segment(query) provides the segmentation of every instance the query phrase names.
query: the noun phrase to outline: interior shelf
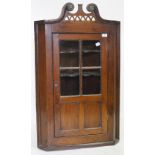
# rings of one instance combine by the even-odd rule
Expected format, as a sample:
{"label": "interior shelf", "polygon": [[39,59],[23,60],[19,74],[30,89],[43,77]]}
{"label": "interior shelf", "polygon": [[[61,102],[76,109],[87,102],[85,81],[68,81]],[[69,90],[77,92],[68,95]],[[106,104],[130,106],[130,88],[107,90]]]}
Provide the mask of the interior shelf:
{"label": "interior shelf", "polygon": [[81,67],[81,69],[101,69],[101,66],[90,66],[88,67]]}
{"label": "interior shelf", "polygon": [[[96,77],[100,76],[100,73],[92,72],[87,72],[82,74],[84,78],[85,77],[94,76]],[[61,77],[75,77],[79,76],[79,73],[61,73]]]}
{"label": "interior shelf", "polygon": [[79,69],[81,67],[60,67],[60,70],[68,70]]}
{"label": "interior shelf", "polygon": [[77,50],[61,50],[60,53],[63,54],[73,54],[71,53],[75,54],[78,54],[80,52]]}
{"label": "interior shelf", "polygon": [[61,73],[61,77],[75,77],[79,76],[79,73]]}
{"label": "interior shelf", "polygon": [[[60,70],[69,70],[76,69],[80,69],[80,67],[60,67]],[[88,67],[81,67],[81,69],[101,69],[101,66],[90,66]]]}
{"label": "interior shelf", "polygon": [[87,50],[83,49],[83,53],[89,53],[93,52],[96,53],[100,53],[100,50],[88,49],[90,50],[85,49]]}
{"label": "interior shelf", "polygon": [[[79,52],[79,50],[61,50],[60,53],[63,54],[78,54]],[[100,53],[100,50],[88,49],[90,50],[85,49],[81,50],[84,52],[82,53]]]}

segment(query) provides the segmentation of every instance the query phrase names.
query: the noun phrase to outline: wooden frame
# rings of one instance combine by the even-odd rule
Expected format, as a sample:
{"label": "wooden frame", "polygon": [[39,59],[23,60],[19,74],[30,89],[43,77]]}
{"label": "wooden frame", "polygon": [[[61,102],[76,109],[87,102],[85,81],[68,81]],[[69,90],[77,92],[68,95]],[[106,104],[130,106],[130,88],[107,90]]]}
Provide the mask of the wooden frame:
{"label": "wooden frame", "polygon": [[[102,19],[99,14],[98,7],[94,4],[89,4],[86,9],[91,13],[85,13],[82,9],[82,4],[78,5],[78,11],[73,14],[70,11],[74,10],[74,5],[71,3],[66,3],[63,8],[61,15],[58,19],[54,20],[47,20],[35,21],[35,40],[36,62],[36,96],[37,118],[37,131],[38,147],[45,150],[55,150],[73,148],[89,147],[107,145],[111,145],[117,143],[119,139],[119,106],[120,84],[120,21],[113,21]],[[101,134],[91,135],[85,133],[86,137],[83,136],[78,139],[74,137],[70,136],[69,141],[66,133],[66,137],[61,137],[61,133],[55,130],[55,109],[54,105],[57,97],[54,92],[58,90],[55,86],[59,85],[59,81],[55,80],[55,68],[54,67],[56,59],[54,59],[58,54],[57,50],[55,50],[55,44],[53,38],[59,35],[63,38],[63,34],[69,35],[74,34],[80,35],[87,38],[87,35],[98,35],[102,36],[102,34],[107,34],[107,37],[103,35],[103,39],[106,44],[105,49],[107,54],[106,57],[103,57],[103,60],[107,59],[106,63],[107,67],[107,96],[107,116],[103,116],[108,120],[107,129],[107,134],[102,136]],[[60,135],[61,140],[56,137],[56,135]],[[92,98],[90,101],[94,99]]]}

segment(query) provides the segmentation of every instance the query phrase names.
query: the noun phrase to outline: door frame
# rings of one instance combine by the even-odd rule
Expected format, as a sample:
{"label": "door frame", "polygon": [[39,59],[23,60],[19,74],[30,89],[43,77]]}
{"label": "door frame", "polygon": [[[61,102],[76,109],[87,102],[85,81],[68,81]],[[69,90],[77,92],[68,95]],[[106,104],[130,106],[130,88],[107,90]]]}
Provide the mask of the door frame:
{"label": "door frame", "polygon": [[[54,100],[55,122],[55,135],[56,137],[67,136],[80,136],[91,134],[107,134],[108,119],[107,96],[107,78],[107,72],[108,68],[107,63],[107,37],[103,37],[101,33],[92,33],[86,34],[88,33],[82,34],[73,34],[75,33],[70,34],[66,33],[68,34],[53,34],[53,57],[53,61],[54,89]],[[61,97],[60,94],[60,73],[59,67],[60,69],[59,63],[60,65],[59,54],[59,40],[100,40],[101,44],[101,51],[100,55],[101,63],[101,96],[97,95],[91,95],[73,96],[65,96]],[[100,98],[102,110],[101,111],[102,117],[101,115],[102,121],[102,126],[103,127],[90,130],[85,130],[83,129],[79,131],[80,130],[76,130],[70,131],[71,130],[64,131],[66,130],[61,130],[60,123],[57,122],[60,122],[60,111],[57,110],[60,109],[61,103],[63,103],[67,102],[68,98],[72,103],[75,101],[79,101],[79,102],[87,99],[93,102],[93,101],[96,97]]]}

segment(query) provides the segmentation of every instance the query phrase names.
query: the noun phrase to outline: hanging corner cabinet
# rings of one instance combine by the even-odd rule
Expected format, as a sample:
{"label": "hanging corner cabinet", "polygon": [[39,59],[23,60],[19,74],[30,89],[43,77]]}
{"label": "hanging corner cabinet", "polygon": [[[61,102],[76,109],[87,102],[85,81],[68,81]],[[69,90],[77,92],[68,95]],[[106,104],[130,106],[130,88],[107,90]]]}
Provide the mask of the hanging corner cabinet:
{"label": "hanging corner cabinet", "polygon": [[90,4],[86,7],[89,13],[85,13],[82,8],[82,4],[78,5],[78,9],[76,13],[71,12],[74,8],[73,3],[68,3],[63,6],[61,16],[55,20],[47,20],[35,21],[35,25],[36,77],[36,96],[37,118],[37,131],[38,147],[45,150],[53,150],[86,147],[109,145],[117,143],[119,139],[119,102],[120,68],[120,22],[102,19],[99,14],[98,7],[94,4]]}

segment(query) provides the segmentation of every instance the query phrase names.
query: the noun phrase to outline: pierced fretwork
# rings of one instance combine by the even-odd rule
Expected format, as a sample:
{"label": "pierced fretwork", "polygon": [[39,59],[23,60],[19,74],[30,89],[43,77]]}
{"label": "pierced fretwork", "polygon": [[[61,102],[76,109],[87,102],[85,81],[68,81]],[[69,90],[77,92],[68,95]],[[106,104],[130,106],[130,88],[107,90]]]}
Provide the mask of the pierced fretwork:
{"label": "pierced fretwork", "polygon": [[96,21],[94,16],[90,15],[83,15],[85,16],[78,15],[80,16],[75,15],[71,16],[73,15],[69,15],[65,17],[65,21],[75,21],[79,22],[77,21],[82,22],[88,21],[86,22],[92,22]]}

